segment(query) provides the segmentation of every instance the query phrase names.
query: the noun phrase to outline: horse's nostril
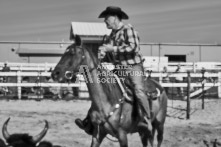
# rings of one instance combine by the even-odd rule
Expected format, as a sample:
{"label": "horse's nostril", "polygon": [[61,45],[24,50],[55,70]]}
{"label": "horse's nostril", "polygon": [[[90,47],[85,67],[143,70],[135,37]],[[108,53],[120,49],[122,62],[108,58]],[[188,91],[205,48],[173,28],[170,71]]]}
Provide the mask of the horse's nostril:
{"label": "horse's nostril", "polygon": [[58,71],[56,71],[55,74],[57,76],[61,73]]}
{"label": "horse's nostril", "polygon": [[60,73],[59,71],[54,71],[53,73],[52,71],[51,77],[52,75],[52,79],[55,79],[53,80],[57,79]]}

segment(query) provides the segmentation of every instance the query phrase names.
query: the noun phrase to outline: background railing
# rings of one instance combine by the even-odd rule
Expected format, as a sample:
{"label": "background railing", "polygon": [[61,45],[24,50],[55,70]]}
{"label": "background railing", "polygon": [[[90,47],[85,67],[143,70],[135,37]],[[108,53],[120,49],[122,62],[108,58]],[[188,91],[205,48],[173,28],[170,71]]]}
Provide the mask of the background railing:
{"label": "background railing", "polygon": [[[36,79],[41,79],[41,77],[50,77],[51,73],[49,72],[23,72],[19,71],[15,72],[14,71],[10,72],[0,72],[0,77],[13,77],[18,80],[15,82],[0,83],[0,87],[17,87],[17,92],[19,100],[21,97],[21,87],[79,87],[85,90],[86,86],[86,85],[82,77],[81,76],[82,82],[80,83],[53,83],[45,81],[37,80],[34,81],[36,82],[25,82],[25,84],[22,80],[22,77],[36,77]],[[147,73],[147,76],[154,78],[159,81],[160,84],[164,87],[187,87],[189,83],[185,82],[181,83],[177,83],[169,81],[169,83],[164,83],[163,78],[167,76],[170,78],[180,77],[185,78],[187,78],[187,73],[170,73],[167,75],[168,73],[152,73],[151,75]],[[205,79],[208,78],[214,78],[215,80],[204,83],[205,88],[206,87],[218,87],[218,97],[221,97],[221,72],[217,73],[205,73],[203,77],[203,73],[191,73],[190,76],[192,78],[200,78],[204,77]],[[191,88],[192,87],[202,87],[202,82],[194,82],[190,83]]]}
{"label": "background railing", "polygon": [[205,69],[209,71],[213,71],[216,72],[221,71],[221,62],[187,62],[173,63],[169,62],[163,63],[157,63],[153,62],[155,63],[145,63],[144,66],[146,70],[152,70],[154,72],[159,72],[163,71],[163,68],[167,66],[168,72],[174,72],[176,69],[178,64],[180,65],[183,71],[190,71],[196,73],[194,72],[199,72],[203,69]]}
{"label": "background railing", "polygon": [[[53,69],[56,65],[55,63],[16,63],[10,62],[6,64],[8,65],[6,66],[10,67],[10,70],[13,71],[48,71]],[[4,66],[5,62],[0,62],[0,70],[2,70]]]}
{"label": "background railing", "polygon": [[[215,62],[200,62],[198,63],[162,63],[158,64],[154,63],[149,63],[145,65],[145,69],[147,77],[155,79],[165,88],[169,88],[168,96],[172,101],[169,107],[169,113],[173,117],[179,114],[183,114],[177,117],[184,119],[184,112],[189,120],[191,114],[199,108],[199,98],[202,99],[201,106],[204,110],[204,98],[207,96],[205,92],[210,90],[213,92],[215,91],[215,95],[213,94],[216,98],[221,98],[221,63]],[[59,91],[63,92],[69,90],[73,91],[73,87],[77,93],[76,98],[72,93],[71,98],[85,99],[89,99],[89,94],[83,76],[78,75],[80,79],[78,83],[57,83],[51,80],[51,72],[55,66],[55,64],[44,63],[40,64],[30,63],[6,63],[10,68],[10,72],[0,72],[0,78],[6,79],[6,81],[1,81],[0,86],[0,91],[3,91],[1,98],[7,98],[11,95],[17,99],[30,98],[41,99],[48,98],[48,96],[44,94],[44,89],[49,88],[56,92],[58,98],[62,99],[65,97],[59,96]],[[179,100],[186,101],[186,107],[178,108],[173,107],[174,100]],[[176,96],[178,87],[184,88],[184,92],[182,96]],[[28,95],[23,94],[24,89],[33,89],[34,93]],[[182,71],[181,73],[175,73],[178,64],[180,64]],[[176,83],[175,78],[179,77],[185,79],[180,83]],[[163,67],[166,66],[169,72],[163,73]],[[108,68],[112,69],[114,67],[109,64],[105,64]],[[3,67],[5,63],[0,63],[0,66]],[[54,92],[53,95],[49,95],[50,99],[54,96]],[[165,81],[165,77],[170,80]],[[29,80],[25,80],[28,76]],[[12,93],[9,93],[11,89]],[[197,99],[198,101],[193,101]],[[195,104],[193,103],[198,102]]]}
{"label": "background railing", "polygon": [[[221,62],[182,62],[178,63],[164,62],[166,63],[150,62],[151,63],[144,62],[144,66],[146,70],[151,70],[154,72],[159,72],[163,71],[163,67],[167,67],[168,71],[169,72],[173,72],[176,70],[176,66],[179,64],[183,70],[184,71],[198,72],[202,70],[202,69],[206,69],[208,71],[212,71],[216,72],[221,71]],[[53,63],[16,63],[10,62],[6,65],[9,66],[12,71],[47,71],[52,70],[55,66],[57,64]],[[0,69],[1,71],[5,63],[4,62],[0,62]],[[109,65],[111,64],[107,64],[105,65]]]}

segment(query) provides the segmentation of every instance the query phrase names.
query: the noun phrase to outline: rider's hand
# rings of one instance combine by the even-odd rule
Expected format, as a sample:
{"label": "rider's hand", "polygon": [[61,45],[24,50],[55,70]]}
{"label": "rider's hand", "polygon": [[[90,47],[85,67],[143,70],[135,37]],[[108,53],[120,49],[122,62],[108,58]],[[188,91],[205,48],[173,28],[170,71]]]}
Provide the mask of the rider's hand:
{"label": "rider's hand", "polygon": [[103,45],[106,49],[107,52],[113,52],[114,50],[114,46],[110,44],[103,44]]}
{"label": "rider's hand", "polygon": [[110,44],[104,44],[98,48],[100,49],[98,50],[103,50],[105,52],[113,52],[114,50],[114,46],[113,46]]}
{"label": "rider's hand", "polygon": [[98,53],[98,57],[99,59],[103,59],[105,57],[106,53],[104,51],[100,50]]}
{"label": "rider's hand", "polygon": [[98,51],[101,52],[106,52],[106,47],[102,45],[102,46],[99,47]]}

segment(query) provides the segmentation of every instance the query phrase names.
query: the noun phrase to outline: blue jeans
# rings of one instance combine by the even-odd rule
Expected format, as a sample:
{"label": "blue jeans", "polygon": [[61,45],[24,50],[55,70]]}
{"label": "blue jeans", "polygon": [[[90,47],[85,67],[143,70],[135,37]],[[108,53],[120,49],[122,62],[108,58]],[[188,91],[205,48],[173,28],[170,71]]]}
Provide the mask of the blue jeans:
{"label": "blue jeans", "polygon": [[[144,69],[142,63],[139,64],[131,65],[130,65],[125,69],[118,69],[118,74],[120,78],[124,78],[128,79],[130,84],[132,84],[131,86],[134,92],[137,104],[139,108],[142,112],[145,117],[150,118],[150,108],[148,98],[145,92],[146,91],[145,86],[145,76]],[[119,73],[120,72],[122,73]]]}

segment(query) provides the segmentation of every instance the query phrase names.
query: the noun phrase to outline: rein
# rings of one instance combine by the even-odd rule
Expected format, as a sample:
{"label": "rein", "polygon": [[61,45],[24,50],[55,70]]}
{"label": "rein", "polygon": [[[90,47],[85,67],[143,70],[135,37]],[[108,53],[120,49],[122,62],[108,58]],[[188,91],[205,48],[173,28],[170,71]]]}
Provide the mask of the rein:
{"label": "rein", "polygon": [[[124,101],[125,103],[125,99],[129,99],[130,100],[127,95],[125,89],[122,89],[123,87],[118,77],[116,76],[118,75],[114,75],[114,77],[117,81],[120,89],[121,89],[122,93],[122,98],[119,99],[117,103],[113,106],[112,107],[110,111],[104,119],[106,120],[98,124],[98,131],[100,131],[100,127],[104,126],[105,123],[108,123],[110,127],[111,127],[114,134],[114,136],[118,136],[117,131],[114,127],[109,121],[109,119],[114,113],[115,112],[119,109],[120,109],[119,120],[118,120],[120,124],[120,122],[122,117],[123,105]],[[65,78],[70,79],[72,79],[73,75],[77,73],[79,71],[72,70],[74,71],[66,71],[65,74]],[[77,66],[81,67],[80,66],[85,60],[86,58],[85,53],[85,49],[83,47],[79,47],[82,51],[83,52],[82,55],[81,60]],[[98,62],[97,66],[95,66],[89,69],[90,74],[93,70],[97,69],[98,66],[101,66],[102,68],[102,63],[101,65],[102,60],[103,59],[99,58],[99,62]],[[70,48],[67,52],[70,54],[71,54],[71,50]],[[112,140],[110,139],[112,141],[114,140]],[[109,139],[108,137],[107,138]]]}

